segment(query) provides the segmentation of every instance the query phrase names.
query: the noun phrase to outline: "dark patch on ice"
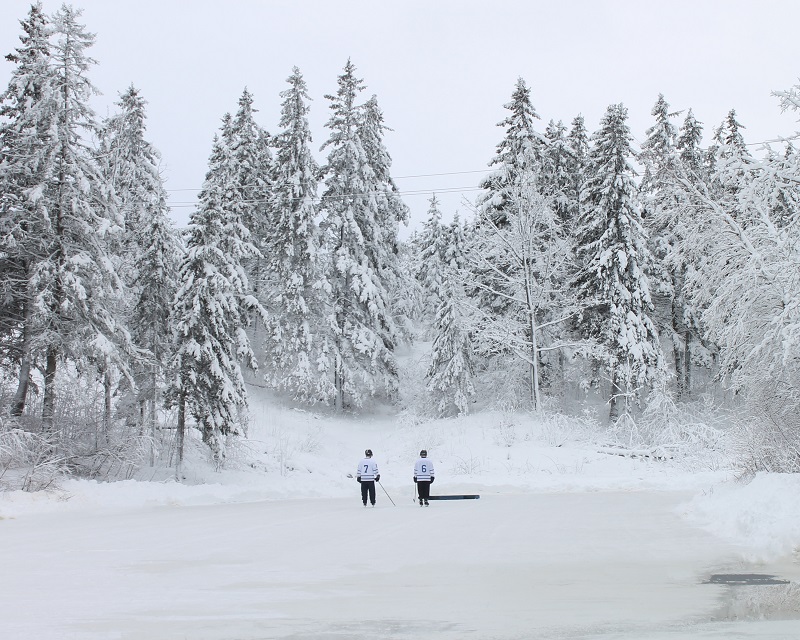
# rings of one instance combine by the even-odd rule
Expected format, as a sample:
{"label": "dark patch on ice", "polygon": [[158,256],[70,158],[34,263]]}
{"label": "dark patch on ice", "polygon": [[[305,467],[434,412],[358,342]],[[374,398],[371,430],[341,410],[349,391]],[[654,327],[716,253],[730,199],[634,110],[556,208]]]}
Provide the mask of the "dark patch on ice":
{"label": "dark patch on ice", "polygon": [[775,575],[750,573],[739,573],[735,574],[713,574],[703,584],[741,585],[753,586],[758,585],[782,585],[789,584],[790,581],[778,578]]}

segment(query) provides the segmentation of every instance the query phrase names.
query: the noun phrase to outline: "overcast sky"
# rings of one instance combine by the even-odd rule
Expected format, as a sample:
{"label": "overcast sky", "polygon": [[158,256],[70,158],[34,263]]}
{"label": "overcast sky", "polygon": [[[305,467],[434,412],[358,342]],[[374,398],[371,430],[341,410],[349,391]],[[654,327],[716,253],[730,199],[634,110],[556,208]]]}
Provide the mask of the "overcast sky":
{"label": "overcast sky", "polygon": [[[82,0],[83,21],[98,39],[90,53],[98,62],[90,77],[103,95],[94,102],[99,116],[108,115],[120,93],[133,82],[148,101],[149,138],[161,152],[175,219],[185,225],[197,191],[203,179],[213,136],[225,111],[234,111],[244,86],[253,92],[259,123],[275,133],[285,81],[295,64],[303,71],[312,97],[311,120],[315,150],[326,140],[329,107],[324,95],[336,92],[336,80],[349,56],[367,85],[364,100],[376,94],[390,128],[385,141],[394,161],[393,172],[413,214],[412,228],[425,218],[430,191],[439,191],[446,219],[457,209],[468,215],[460,200],[474,198],[476,185],[503,133],[495,124],[505,117],[504,107],[520,75],[528,82],[543,131],[549,119],[569,121],[582,112],[592,133],[609,104],[622,102],[628,107],[633,135],[640,141],[651,122],[650,109],[661,91],[675,112],[691,107],[706,129],[705,144],[730,108],[735,108],[749,144],[792,134],[799,128],[797,113],[782,114],[771,92],[795,85],[800,75],[800,3],[793,0],[560,0],[492,0],[315,1],[197,0]],[[0,0],[0,53],[7,54],[19,45],[20,25],[31,3],[21,0]],[[5,87],[13,64],[1,61],[0,84]],[[62,3],[44,0],[45,11],[54,12]]]}

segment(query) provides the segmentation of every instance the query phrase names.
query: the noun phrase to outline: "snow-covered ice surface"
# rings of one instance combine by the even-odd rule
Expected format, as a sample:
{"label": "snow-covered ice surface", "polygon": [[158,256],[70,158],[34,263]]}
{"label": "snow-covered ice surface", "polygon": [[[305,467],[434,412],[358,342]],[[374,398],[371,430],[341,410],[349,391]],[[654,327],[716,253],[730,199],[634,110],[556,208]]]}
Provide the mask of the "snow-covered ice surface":
{"label": "snow-covered ice surface", "polygon": [[[597,453],[599,448],[522,417],[483,414],[466,419],[425,423],[391,416],[339,419],[279,408],[265,398],[255,402],[251,439],[229,470],[214,474],[197,459],[187,466],[186,483],[129,481],[111,484],[71,480],[51,494],[6,493],[0,497],[0,635],[3,640],[194,640],[343,639],[510,640],[578,638],[611,640],[776,639],[800,638],[800,566],[793,555],[800,544],[800,481],[789,476],[760,476],[747,485],[730,481],[728,473]],[[432,502],[427,509],[415,505],[410,471],[418,450],[425,445],[438,468],[433,493],[481,493],[481,500]],[[348,477],[366,446],[374,449],[387,495],[379,487],[377,508],[362,508],[356,483]],[[720,573],[770,573],[790,582],[783,585],[745,587],[703,583]]]}

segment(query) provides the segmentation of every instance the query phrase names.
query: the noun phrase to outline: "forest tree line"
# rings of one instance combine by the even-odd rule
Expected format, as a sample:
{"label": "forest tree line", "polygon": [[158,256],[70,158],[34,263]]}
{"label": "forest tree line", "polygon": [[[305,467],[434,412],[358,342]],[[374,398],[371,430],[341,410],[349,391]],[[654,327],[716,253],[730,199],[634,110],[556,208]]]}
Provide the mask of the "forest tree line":
{"label": "forest tree line", "polygon": [[[281,118],[272,134],[256,121],[253,96],[245,88],[233,113],[224,115],[212,145],[205,179],[185,232],[171,223],[158,152],[146,137],[146,102],[133,85],[120,95],[115,115],[100,121],[89,106],[92,36],[79,21],[80,12],[66,4],[50,17],[35,3],[22,23],[21,45],[7,57],[15,68],[0,101],[0,358],[3,412],[14,425],[74,443],[86,454],[108,446],[126,432],[156,440],[167,410],[174,413],[179,460],[186,424],[195,424],[219,464],[225,459],[227,438],[247,432],[246,368],[256,372],[263,384],[300,403],[329,405],[338,411],[357,409],[369,401],[395,402],[401,395],[397,349],[415,340],[430,342],[424,383],[437,415],[461,414],[501,389],[509,403],[538,410],[576,388],[606,400],[611,420],[637,413],[653,389],[667,390],[679,402],[693,398],[695,371],[754,401],[751,411],[777,410],[782,427],[797,408],[799,271],[798,154],[788,141],[756,158],[749,150],[733,109],[703,147],[703,126],[690,110],[678,116],[659,95],[644,142],[635,150],[623,104],[609,105],[597,131],[590,135],[582,117],[542,124],[524,79],[516,83],[501,126],[503,134],[468,219],[446,223],[434,193],[424,227],[404,243],[398,229],[410,216],[392,177],[383,112],[348,60],[328,101],[325,142],[315,148],[308,120],[310,97],[300,69],[294,68],[281,95]],[[66,402],[65,381],[92,380],[100,395]],[[100,408],[93,440],[76,425],[81,403]],[[784,109],[800,107],[800,88],[777,93]]]}

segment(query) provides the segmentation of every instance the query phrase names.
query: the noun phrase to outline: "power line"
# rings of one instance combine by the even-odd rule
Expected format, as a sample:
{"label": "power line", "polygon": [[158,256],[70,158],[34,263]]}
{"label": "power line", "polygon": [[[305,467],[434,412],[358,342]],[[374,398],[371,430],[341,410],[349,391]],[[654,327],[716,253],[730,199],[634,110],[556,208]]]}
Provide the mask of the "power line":
{"label": "power line", "polygon": [[[408,179],[458,175],[472,174],[479,173],[488,173],[492,171],[492,169],[487,169],[449,172],[422,174],[392,177],[395,180]],[[192,191],[196,192],[201,190],[201,188],[186,188],[182,189],[166,189],[167,192],[175,192]]]}
{"label": "power line", "polygon": [[[438,189],[426,189],[388,192],[382,191],[365,192],[331,195],[314,198],[314,200],[320,201],[341,199],[355,197],[366,197],[378,195],[383,195],[389,197],[401,197],[424,195],[473,192],[484,190],[478,186],[468,186],[466,187],[449,187]],[[179,201],[169,204],[170,208],[183,208],[196,207],[198,202]],[[268,199],[253,199],[249,200],[238,201],[241,204],[266,204],[271,201]],[[306,198],[295,197],[288,200],[295,201],[302,200]]]}

